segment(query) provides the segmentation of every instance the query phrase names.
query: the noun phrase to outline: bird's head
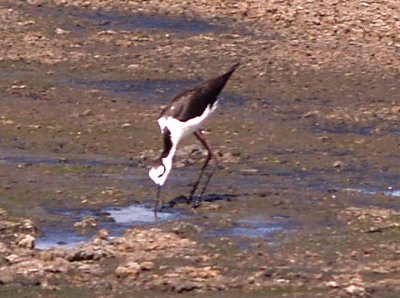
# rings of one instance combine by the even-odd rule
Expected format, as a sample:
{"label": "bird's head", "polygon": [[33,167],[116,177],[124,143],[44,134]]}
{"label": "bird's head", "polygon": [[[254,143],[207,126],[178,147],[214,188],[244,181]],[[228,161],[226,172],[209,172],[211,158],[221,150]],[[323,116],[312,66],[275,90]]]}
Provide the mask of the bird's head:
{"label": "bird's head", "polygon": [[161,161],[157,163],[152,166],[149,172],[149,176],[156,185],[161,186],[165,183],[166,179],[167,179],[171,169],[171,165],[168,164],[170,163],[164,163],[162,159]]}

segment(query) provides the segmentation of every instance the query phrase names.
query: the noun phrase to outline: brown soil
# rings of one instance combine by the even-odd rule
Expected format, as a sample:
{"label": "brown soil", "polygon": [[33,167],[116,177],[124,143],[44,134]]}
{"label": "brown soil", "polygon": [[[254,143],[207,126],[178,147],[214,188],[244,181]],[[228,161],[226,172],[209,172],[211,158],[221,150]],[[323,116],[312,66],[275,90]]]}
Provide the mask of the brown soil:
{"label": "brown soil", "polygon": [[[30,0],[25,2],[4,0],[0,4],[0,93],[0,285],[0,296],[55,297],[110,297],[167,297],[183,292],[194,297],[344,297],[348,296],[395,297],[400,295],[399,261],[400,245],[399,183],[400,83],[400,6],[392,1],[250,1],[52,1]],[[163,191],[164,201],[178,203],[168,210],[181,214],[174,220],[127,228],[123,236],[111,237],[112,231],[97,230],[97,218],[86,217],[74,225],[84,234],[86,228],[97,233],[95,238],[75,248],[35,249],[35,242],[49,223],[60,229],[69,223],[53,210],[100,210],[104,207],[140,204],[152,206],[154,199],[154,188],[147,176],[147,166],[160,150],[161,140],[155,120],[162,106],[175,94],[227,69],[238,60],[242,64],[225,89],[218,115],[207,124],[207,132],[223,163],[209,187],[210,199],[195,210],[175,198],[187,194],[200,166],[204,153],[193,138],[182,144],[173,173]],[[271,233],[258,235],[234,234],[235,228],[255,223],[274,223],[280,228]]]}

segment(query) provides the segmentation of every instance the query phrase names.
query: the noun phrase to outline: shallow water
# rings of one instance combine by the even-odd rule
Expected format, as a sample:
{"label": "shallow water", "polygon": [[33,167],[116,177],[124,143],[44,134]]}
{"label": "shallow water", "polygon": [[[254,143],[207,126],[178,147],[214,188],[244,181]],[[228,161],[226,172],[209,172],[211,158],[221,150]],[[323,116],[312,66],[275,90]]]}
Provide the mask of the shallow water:
{"label": "shallow water", "polygon": [[[59,217],[57,221],[42,221],[38,228],[44,235],[36,240],[37,248],[44,249],[56,246],[71,247],[86,241],[93,237],[99,229],[104,228],[110,232],[111,237],[121,235],[124,229],[134,226],[155,225],[163,221],[172,221],[192,217],[196,217],[182,213],[181,207],[186,207],[187,197],[179,196],[169,201],[158,214],[159,218],[155,219],[151,204],[147,205],[134,204],[123,207],[108,207],[98,210],[71,210],[65,209],[48,212],[55,214]],[[400,190],[394,185],[383,189],[354,187],[355,184],[336,183],[327,176],[311,171],[299,171],[292,169],[275,167],[275,168],[259,168],[257,174],[253,174],[230,178],[231,182],[245,189],[255,188],[282,190],[314,191],[335,197],[337,191],[349,189],[367,195],[383,194],[389,197],[400,197]],[[42,165],[46,168],[70,167],[93,166],[104,169],[117,165],[131,165],[126,160],[82,155],[78,157],[57,158],[58,155],[44,157],[25,153],[23,154],[14,153],[13,155],[5,154],[0,158],[0,164],[7,165]],[[288,229],[287,225],[284,221],[266,217],[260,219],[248,218],[248,214],[244,213],[234,219],[232,226],[226,227],[216,226],[206,232],[204,236],[236,238],[261,238],[266,239],[275,233],[282,232]],[[138,172],[133,168],[127,172],[109,173],[98,173],[88,168],[89,173],[75,174],[85,179],[108,179],[113,182],[142,184],[146,174],[145,170]],[[203,198],[204,204],[242,200],[246,198],[246,193],[237,192],[233,194],[208,193]],[[188,182],[188,174],[193,175],[198,170],[195,166],[184,169],[176,169],[168,187],[174,187]],[[96,218],[96,226],[82,235],[73,229],[74,223],[79,222],[87,216]],[[226,178],[217,176],[211,182],[215,185],[223,185]],[[394,177],[389,176],[383,180],[387,182],[394,181]],[[263,208],[253,214],[253,216],[262,214]],[[377,180],[372,185],[378,185],[381,180]],[[380,175],[378,179],[384,179]]]}
{"label": "shallow water", "polygon": [[284,224],[276,222],[270,222],[262,220],[247,220],[243,219],[238,221],[234,223],[232,227],[228,228],[216,229],[210,232],[209,235],[213,236],[224,237],[234,237],[257,238],[263,238],[267,237],[273,233],[280,232],[288,229]]}
{"label": "shallow water", "polygon": [[116,224],[127,225],[131,225],[137,223],[157,223],[161,221],[176,219],[178,216],[177,212],[176,214],[163,211],[157,212],[157,218],[155,217],[154,210],[141,206],[137,206],[131,205],[133,206],[128,206],[124,208],[107,208],[102,210],[109,215]]}
{"label": "shallow water", "polygon": [[[36,239],[36,248],[41,249],[48,249],[54,247],[61,247],[72,248],[89,240],[93,237],[99,229],[104,228],[108,230],[111,237],[120,236],[126,228],[137,226],[142,226],[155,225],[165,221],[172,221],[184,218],[188,216],[170,208],[166,211],[162,210],[157,213],[157,218],[155,218],[153,209],[140,205],[131,205],[126,207],[120,207],[104,208],[99,212],[87,211],[61,211],[60,214],[67,218],[62,224],[53,223],[40,225],[43,236]],[[289,227],[281,221],[268,221],[264,219],[253,219],[242,219],[235,222],[232,226],[223,228],[217,228],[207,231],[204,236],[209,237],[248,238],[261,238],[265,239],[272,234],[285,231]],[[87,216],[95,216],[98,220],[95,228],[91,229],[90,232],[81,235],[67,227],[66,223],[69,222],[71,227],[74,221],[78,221]],[[106,215],[107,220],[103,220]],[[210,202],[210,195],[208,199]]]}
{"label": "shallow water", "polygon": [[356,188],[355,191],[365,194],[371,195],[382,194],[393,197],[400,197],[400,189],[394,189],[390,187],[386,190],[381,190],[362,188]]}
{"label": "shallow water", "polygon": [[[97,231],[102,228],[108,229],[111,237],[120,236],[126,228],[136,226],[150,225],[159,223],[165,221],[175,220],[183,216],[176,212],[161,211],[157,213],[157,218],[155,218],[153,209],[140,205],[131,205],[131,206],[116,208],[118,207],[105,208],[98,212],[88,210],[72,211],[58,211],[57,214],[64,216],[65,220],[62,224],[52,223],[45,223],[41,225],[42,236],[36,239],[36,248],[41,249],[47,249],[53,247],[66,247],[70,248],[83,243],[94,237]],[[96,227],[81,236],[70,228],[74,222],[78,222],[87,216],[94,216],[97,220]]]}
{"label": "shallow water", "polygon": [[200,20],[193,20],[182,18],[172,18],[162,15],[129,14],[125,14],[121,12],[111,11],[92,11],[88,9],[80,9],[72,7],[40,6],[30,6],[27,12],[35,16],[39,16],[43,18],[51,18],[57,22],[63,28],[72,32],[81,33],[85,33],[86,30],[90,30],[94,28],[98,30],[122,30],[126,31],[143,30],[158,30],[180,34],[197,34],[220,30],[224,28],[223,26],[211,24]]}
{"label": "shallow water", "polygon": [[100,26],[106,29],[130,30],[145,29],[155,29],[169,31],[178,33],[182,32],[201,33],[217,30],[220,26],[213,25],[203,21],[174,18],[170,18],[159,15],[143,15],[139,14],[135,15],[125,15],[109,12],[104,12],[86,13],[76,13],[75,15],[80,18],[86,18],[98,21]]}
{"label": "shallow water", "polygon": [[14,164],[37,165],[45,165],[49,166],[66,165],[75,166],[98,167],[103,167],[119,165],[133,166],[137,163],[129,161],[114,159],[115,160],[106,159],[98,157],[96,158],[85,157],[79,158],[69,158],[59,157],[41,156],[26,154],[22,155],[9,153],[3,154],[0,153],[0,164]]}

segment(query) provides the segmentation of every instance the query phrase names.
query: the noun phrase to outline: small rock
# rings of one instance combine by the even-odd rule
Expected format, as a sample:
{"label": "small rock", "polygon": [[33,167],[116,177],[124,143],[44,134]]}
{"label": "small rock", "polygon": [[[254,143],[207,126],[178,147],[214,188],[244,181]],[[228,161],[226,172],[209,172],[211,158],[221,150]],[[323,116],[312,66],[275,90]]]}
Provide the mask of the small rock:
{"label": "small rock", "polygon": [[113,253],[103,248],[99,247],[84,247],[70,253],[66,256],[67,260],[71,262],[85,261],[88,260],[99,260],[103,258],[109,258],[114,257]]}
{"label": "small rock", "polygon": [[245,175],[251,175],[255,174],[259,172],[258,169],[250,168],[246,168],[244,169],[240,169],[239,171]]}
{"label": "small rock", "polygon": [[37,231],[37,229],[33,221],[29,219],[24,219],[21,224],[19,228],[19,231],[26,234],[36,235]]}
{"label": "small rock", "polygon": [[152,270],[154,267],[154,263],[150,261],[145,261],[140,264],[140,268],[143,270]]}
{"label": "small rock", "polygon": [[123,277],[132,276],[136,277],[139,273],[141,270],[141,265],[140,265],[136,262],[132,261],[123,265],[119,265],[116,269],[115,272],[118,277]]}
{"label": "small rock", "polygon": [[46,1],[44,0],[27,0],[27,4],[31,5],[40,6],[46,3]]}
{"label": "small rock", "polygon": [[95,217],[91,216],[86,216],[88,217],[84,217],[81,221],[75,223],[74,226],[76,228],[84,229],[96,227],[97,225],[97,220]]}
{"label": "small rock", "polygon": [[309,118],[315,116],[319,114],[319,111],[309,111],[303,114],[304,119],[305,118]]}
{"label": "small rock", "polygon": [[87,109],[83,111],[81,115],[84,116],[88,116],[92,115],[92,110],[91,109]]}
{"label": "small rock", "polygon": [[346,293],[354,295],[361,295],[365,293],[365,288],[360,286],[355,285],[351,285],[349,286],[344,289]]}
{"label": "small rock", "polygon": [[332,165],[333,167],[338,168],[342,167],[343,166],[343,162],[339,161],[335,161]]}
{"label": "small rock", "polygon": [[326,283],[326,286],[332,288],[338,288],[339,286],[337,282],[335,281],[330,281]]}
{"label": "small rock", "polygon": [[55,28],[57,29],[55,31],[57,35],[62,35],[69,34],[70,32],[70,31],[59,28]]}
{"label": "small rock", "polygon": [[29,249],[33,249],[35,245],[35,237],[31,236],[33,235],[25,234],[21,234],[23,233],[19,234],[18,238],[16,242],[17,246],[23,248]]}
{"label": "small rock", "polygon": [[184,222],[178,222],[172,229],[173,232],[178,235],[182,236],[186,236],[196,234],[200,231],[200,228],[197,226],[190,223]]}
{"label": "small rock", "polygon": [[103,240],[107,240],[109,235],[109,232],[105,229],[100,229],[97,234],[98,238],[102,239]]}
{"label": "small rock", "polygon": [[202,287],[201,283],[188,281],[185,281],[178,284],[175,284],[173,288],[174,291],[179,293],[188,292],[198,289],[201,289]]}
{"label": "small rock", "polygon": [[47,272],[56,273],[65,273],[71,270],[72,269],[72,265],[67,261],[64,259],[60,257],[56,257],[51,263],[50,261],[50,265],[47,266],[43,269]]}
{"label": "small rock", "polygon": [[103,271],[100,265],[98,264],[81,264],[77,269],[82,272],[88,274],[92,275],[93,276],[101,276],[103,273]]}
{"label": "small rock", "polygon": [[18,263],[22,261],[22,258],[19,256],[15,254],[11,254],[4,258],[11,264],[15,264]]}

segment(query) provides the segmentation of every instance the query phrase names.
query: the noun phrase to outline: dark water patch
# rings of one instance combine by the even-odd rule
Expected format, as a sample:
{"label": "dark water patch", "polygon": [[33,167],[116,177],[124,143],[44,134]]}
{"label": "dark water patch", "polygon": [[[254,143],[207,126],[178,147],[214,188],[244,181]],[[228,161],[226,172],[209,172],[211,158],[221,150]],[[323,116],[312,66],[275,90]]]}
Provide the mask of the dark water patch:
{"label": "dark water patch", "polygon": [[72,248],[76,246],[84,243],[90,240],[95,234],[84,235],[80,235],[68,229],[62,229],[59,227],[49,228],[51,227],[45,227],[40,229],[43,236],[37,238],[34,246],[38,249],[49,249],[55,247]]}
{"label": "dark water patch", "polygon": [[388,132],[397,136],[400,136],[400,127],[392,127],[387,130]]}
{"label": "dark water patch", "polygon": [[[256,177],[253,178],[260,188],[279,190],[296,190],[300,193],[303,191],[310,192],[308,191],[319,193],[320,195],[335,198],[341,197],[340,191],[348,189],[365,189],[359,193],[370,194],[383,194],[389,197],[398,197],[399,193],[399,185],[400,177],[396,174],[379,174],[375,173],[373,168],[347,165],[346,168],[340,169],[330,167],[323,170],[305,170],[289,167],[254,167],[258,169],[258,175],[265,177],[264,182]],[[379,200],[372,200],[368,199],[368,204],[380,205]],[[394,208],[395,206],[387,204],[387,208]]]}
{"label": "dark water patch", "polygon": [[[396,173],[383,173],[375,174],[372,176],[374,181],[376,181],[376,185],[383,186],[387,188],[387,189],[392,188],[400,188],[400,173],[398,172]],[[393,162],[399,162],[397,161],[393,159]]]}
{"label": "dark water patch", "polygon": [[150,29],[162,30],[177,33],[192,33],[197,34],[220,30],[221,26],[214,25],[200,20],[189,20],[181,18],[171,18],[160,15],[145,15],[141,14],[129,15],[125,15],[113,12],[98,11],[94,13],[83,13],[77,14],[78,17],[91,19],[97,22],[99,26],[105,29],[122,30],[130,31],[140,29]]}
{"label": "dark water patch", "polygon": [[60,166],[60,165],[73,166],[99,167],[116,166],[136,166],[137,164],[131,161],[117,160],[93,159],[71,159],[51,157],[45,157],[29,155],[17,155],[15,156],[0,156],[0,164],[12,164],[35,165]]}
{"label": "dark water patch", "polygon": [[358,125],[343,123],[327,123],[323,124],[319,123],[314,123],[312,129],[313,133],[317,133],[319,134],[323,133],[342,134],[356,134],[364,136],[369,136],[373,135],[376,127],[368,125],[362,126],[364,125]]}
{"label": "dark water patch", "polygon": [[68,6],[60,6],[40,5],[42,6],[31,5],[24,8],[25,12],[32,16],[47,20],[57,26],[63,29],[71,32],[80,33],[90,30],[122,30],[126,31],[145,30],[154,30],[180,34],[198,34],[217,31],[221,31],[227,28],[220,25],[216,25],[200,20],[168,17],[163,15],[130,14],[114,11],[107,11],[83,9]]}
{"label": "dark water patch", "polygon": [[269,236],[274,233],[281,232],[288,228],[284,226],[285,225],[275,222],[271,222],[252,220],[240,220],[235,222],[232,227],[216,229],[211,232],[210,231],[210,235],[218,237],[235,237],[258,238],[264,238]]}
{"label": "dark water patch", "polygon": [[[105,208],[99,211],[91,210],[61,210],[53,211],[53,214],[60,217],[60,221],[48,223],[42,223],[40,230],[43,236],[36,239],[36,247],[39,249],[47,249],[53,247],[73,247],[89,240],[95,236],[96,232],[100,229],[107,229],[112,237],[120,236],[128,228],[134,226],[144,226],[156,224],[165,221],[174,220],[183,216],[174,210],[163,210],[159,211],[156,218],[154,214],[154,210],[141,205],[132,205],[125,207],[113,207]],[[82,235],[73,229],[74,224],[89,217],[94,218],[96,223],[94,228]]]}
{"label": "dark water patch", "polygon": [[250,219],[241,219],[233,222],[231,226],[211,229],[204,234],[205,240],[208,238],[230,239],[242,250],[246,251],[254,249],[253,244],[257,244],[257,241],[267,242],[273,245],[276,244],[273,237],[278,234],[289,232],[291,228],[283,220],[276,218],[276,221],[274,220],[256,219],[252,218]]}
{"label": "dark water patch", "polygon": [[313,123],[311,128],[313,133],[320,134],[353,134],[363,136],[369,136],[387,134],[396,135],[400,135],[400,128],[395,124],[385,124],[379,123],[379,125],[371,122],[363,124],[345,123],[321,123]]}
{"label": "dark water patch", "polygon": [[23,69],[11,69],[3,70],[5,69],[0,69],[0,78],[5,79],[15,79],[15,78],[19,79],[24,78],[28,78],[31,76],[34,71],[33,70]]}
{"label": "dark water patch", "polygon": [[80,88],[89,89],[95,89],[112,92],[118,94],[128,95],[132,97],[131,101],[146,104],[165,104],[169,102],[169,100],[179,93],[200,82],[193,80],[100,80],[98,81],[94,80],[90,81],[78,80],[72,82],[72,85]]}
{"label": "dark water patch", "polygon": [[[161,105],[169,103],[170,100],[182,92],[189,89],[196,87],[204,81],[198,80],[97,80],[74,80],[67,83],[78,88],[89,89],[95,89],[131,96],[130,101],[137,103],[157,105]],[[220,102],[222,106],[242,106],[248,99],[241,95],[233,92],[225,92],[223,91],[220,96]]]}
{"label": "dark water patch", "polygon": [[387,188],[389,189],[383,190],[379,190],[368,188],[360,188],[348,189],[349,191],[353,191],[358,192],[363,194],[372,195],[382,194],[386,196],[395,197],[396,197],[400,198],[400,189],[395,189],[391,187]]}

